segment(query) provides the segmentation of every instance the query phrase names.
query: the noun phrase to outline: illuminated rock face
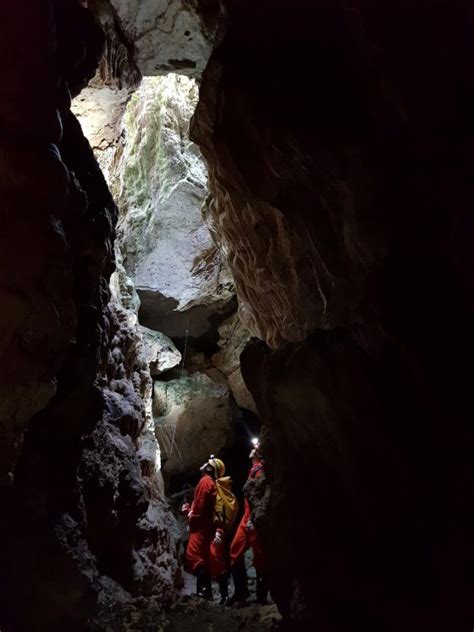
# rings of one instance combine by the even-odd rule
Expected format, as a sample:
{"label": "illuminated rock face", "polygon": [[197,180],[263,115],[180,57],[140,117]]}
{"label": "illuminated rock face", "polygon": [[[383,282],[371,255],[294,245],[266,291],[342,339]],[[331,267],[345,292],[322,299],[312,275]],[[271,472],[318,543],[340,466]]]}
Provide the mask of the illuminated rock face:
{"label": "illuminated rock face", "polygon": [[219,329],[219,343],[220,350],[212,356],[212,364],[226,377],[233,396],[238,406],[257,413],[254,400],[244,382],[240,366],[240,356],[250,338],[250,334],[241,322],[238,314],[234,314],[233,316],[223,322]]}
{"label": "illuminated rock face", "polygon": [[[162,404],[154,408],[157,433],[165,460],[164,474],[168,479],[177,474],[193,475],[206,456],[227,446],[232,438],[230,395],[224,378],[203,354],[193,354],[191,345],[197,340],[213,351],[219,335],[218,324],[229,310],[234,310],[232,281],[213,242],[201,210],[207,190],[207,172],[198,149],[188,138],[189,121],[197,100],[197,87],[195,81],[186,77],[171,75],[144,79],[125,110],[122,106],[124,91],[116,91],[116,105],[110,111],[110,120],[103,103],[114,104],[113,91],[95,80],[93,85],[74,106],[86,129],[90,131],[98,160],[106,172],[119,205],[118,239],[116,245],[117,271],[112,275],[111,284],[114,298],[126,311],[129,327],[143,343],[135,347],[155,380],[155,402],[160,391]],[[222,370],[228,371],[233,395],[237,398],[245,389],[238,367],[238,357],[248,338],[232,339],[233,351],[221,356]],[[164,374],[185,363],[182,379],[177,381]],[[185,361],[169,336],[173,336],[188,348]],[[151,417],[151,389],[144,390],[145,411]],[[176,433],[179,459],[169,445],[169,432]],[[183,395],[183,406],[178,408],[172,385]],[[251,407],[251,396],[246,390],[244,405]],[[155,411],[164,407],[170,409],[165,415]],[[223,336],[221,346],[231,341]],[[151,327],[137,326],[138,320]],[[240,336],[241,328],[231,330]],[[202,355],[198,368],[195,360]],[[117,112],[124,117],[117,122]],[[158,467],[160,456],[156,450]]]}
{"label": "illuminated rock face", "polygon": [[[134,46],[136,63],[143,75],[148,76],[177,72],[199,77],[203,71],[211,50],[214,20],[211,16],[216,15],[217,2],[212,3],[195,0],[184,2],[180,0],[147,0],[143,1],[133,0],[109,0],[114,9],[126,38]],[[207,5],[207,12],[200,13],[201,5]],[[206,20],[208,14],[210,19]]]}
{"label": "illuminated rock face", "polygon": [[121,210],[118,228],[118,239],[125,267],[135,285],[141,301],[140,321],[146,326],[174,337],[183,337],[187,328],[191,336],[197,337],[206,333],[210,326],[213,315],[226,308],[233,296],[232,281],[220,256],[214,245],[201,213],[201,208],[207,193],[207,172],[198,148],[188,139],[189,121],[196,105],[198,93],[196,82],[190,78],[174,75],[145,78],[128,105],[123,122],[125,145],[117,159],[114,178],[117,201]]}
{"label": "illuminated rock face", "polygon": [[118,89],[116,85],[107,85],[101,81],[97,75],[81,92],[73,101],[71,108],[80,121],[84,134],[88,139],[95,156],[109,185],[113,184],[114,165],[113,163],[116,152],[120,144],[120,131],[123,115],[131,91],[127,88]]}
{"label": "illuminated rock face", "polygon": [[155,377],[165,372],[178,366],[182,360],[182,355],[176,348],[172,340],[160,332],[150,330],[144,327],[140,327],[144,342],[144,351],[151,375]]}
{"label": "illuminated rock face", "polygon": [[168,477],[185,474],[195,476],[201,466],[211,454],[218,454],[232,442],[232,418],[229,397],[229,389],[224,379],[217,381],[208,375],[201,373],[196,373],[165,382],[155,382],[153,408],[156,435],[162,450],[163,466],[164,475]]}

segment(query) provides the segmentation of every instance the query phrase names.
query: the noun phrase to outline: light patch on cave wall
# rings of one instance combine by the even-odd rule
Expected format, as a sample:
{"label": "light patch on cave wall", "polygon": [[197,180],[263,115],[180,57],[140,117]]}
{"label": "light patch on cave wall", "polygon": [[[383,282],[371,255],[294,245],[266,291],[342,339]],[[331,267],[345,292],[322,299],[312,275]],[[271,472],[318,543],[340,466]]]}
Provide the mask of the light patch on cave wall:
{"label": "light patch on cave wall", "polygon": [[136,62],[143,75],[147,76],[177,72],[198,77],[202,74],[211,51],[214,30],[207,29],[198,8],[198,3],[194,1],[172,0],[143,0],[139,2],[131,0],[109,0],[121,24],[121,28],[126,38],[134,43]]}
{"label": "light patch on cave wall", "polygon": [[[255,412],[254,402],[242,379],[239,361],[240,352],[248,339],[248,332],[237,324],[234,282],[222,254],[214,242],[206,220],[206,202],[208,194],[207,168],[199,149],[189,138],[189,124],[198,100],[198,85],[194,78],[169,73],[165,76],[144,77],[136,91],[112,90],[95,79],[85,93],[74,104],[75,111],[88,135],[119,209],[116,243],[116,269],[111,278],[112,298],[126,311],[129,326],[134,328],[142,343],[142,353],[155,384],[153,394],[149,392],[144,403],[147,419],[154,422],[157,436],[164,449],[168,476],[192,468],[196,463],[229,442],[232,436],[231,396],[241,406]],[[173,391],[181,393],[183,402],[177,407],[170,404],[167,416],[156,413],[158,393],[171,395]],[[219,442],[211,431],[207,442],[199,429],[210,425],[219,427]],[[173,442],[164,445],[161,426],[173,428]],[[209,385],[207,397],[190,387],[202,382]],[[155,450],[155,461],[160,462],[159,448],[150,444],[148,435],[147,452]],[[160,386],[164,380],[175,385],[174,391]],[[219,423],[214,420],[213,409],[219,410]],[[186,453],[194,446],[193,459]],[[200,441],[191,440],[194,430]]]}
{"label": "light patch on cave wall", "polygon": [[[203,220],[201,209],[208,193],[207,184],[207,169],[197,146],[189,140],[189,122],[198,100],[198,88],[195,80],[185,76],[170,74],[163,77],[146,77],[129,102],[123,120],[125,142],[118,160],[114,191],[120,210],[118,237],[125,268],[132,278],[142,299],[146,299],[147,307],[144,323],[151,328],[162,329],[172,312],[189,310],[192,306],[205,306],[213,310],[222,306],[233,297],[233,287],[231,277],[216,251],[207,226]],[[208,252],[215,253],[208,265],[200,265],[209,259]],[[177,331],[164,331],[169,335],[177,335]]]}

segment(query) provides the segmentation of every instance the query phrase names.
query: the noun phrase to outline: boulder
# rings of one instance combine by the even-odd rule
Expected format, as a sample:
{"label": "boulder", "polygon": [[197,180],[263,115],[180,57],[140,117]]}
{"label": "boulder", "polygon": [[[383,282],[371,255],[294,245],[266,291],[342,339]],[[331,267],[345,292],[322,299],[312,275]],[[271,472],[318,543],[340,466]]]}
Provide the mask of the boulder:
{"label": "boulder", "polygon": [[143,338],[143,351],[145,359],[149,367],[152,376],[156,376],[179,365],[182,358],[181,354],[174,344],[172,340],[163,333],[149,329],[142,326],[140,328]]}
{"label": "boulder", "polygon": [[228,387],[224,384],[215,382],[208,375],[197,373],[167,382],[155,382],[153,408],[156,435],[162,451],[163,473],[168,477],[178,474],[194,474],[211,453],[217,454],[233,440],[232,419]]}
{"label": "boulder", "polygon": [[219,343],[220,350],[212,356],[212,363],[220,372],[226,376],[230,388],[237,404],[241,407],[249,410],[257,414],[256,406],[253,398],[244,381],[241,370],[240,363],[240,355],[250,339],[250,333],[242,323],[237,313],[231,317],[224,321],[219,328]]}

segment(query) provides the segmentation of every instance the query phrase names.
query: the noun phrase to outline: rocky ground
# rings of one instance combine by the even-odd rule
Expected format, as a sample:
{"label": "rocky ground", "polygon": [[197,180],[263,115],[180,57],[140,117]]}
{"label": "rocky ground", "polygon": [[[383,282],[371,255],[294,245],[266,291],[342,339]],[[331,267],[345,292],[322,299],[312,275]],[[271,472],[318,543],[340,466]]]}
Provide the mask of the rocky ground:
{"label": "rocky ground", "polygon": [[[146,632],[202,632],[218,630],[231,632],[243,630],[264,632],[278,629],[281,618],[275,604],[260,606],[253,603],[243,608],[229,608],[218,605],[217,586],[213,586],[215,601],[207,602],[194,596],[194,577],[184,572],[184,585],[177,600],[168,608],[163,610],[161,605],[152,599],[146,600],[142,598],[129,599],[124,592],[118,604],[116,586],[104,588],[100,614],[92,628],[92,632],[123,632],[127,631]],[[249,568],[249,587],[254,597],[255,580]]]}
{"label": "rocky ground", "polygon": [[275,605],[261,606],[254,604],[244,608],[225,608],[213,603],[203,602],[193,597],[187,600],[183,599],[176,604],[171,611],[166,613],[166,621],[155,629],[165,632],[187,632],[225,630],[230,632],[243,630],[254,631],[267,631],[276,629],[280,618]]}
{"label": "rocky ground", "polygon": [[244,608],[226,608],[214,603],[205,602],[195,597],[190,597],[181,599],[168,610],[163,613],[158,605],[152,603],[144,604],[137,603],[130,607],[119,617],[115,614],[107,619],[104,618],[92,628],[93,632],[123,632],[127,631],[146,632],[201,632],[219,630],[230,632],[243,630],[264,632],[278,629],[280,618],[275,605],[259,606],[254,604]]}

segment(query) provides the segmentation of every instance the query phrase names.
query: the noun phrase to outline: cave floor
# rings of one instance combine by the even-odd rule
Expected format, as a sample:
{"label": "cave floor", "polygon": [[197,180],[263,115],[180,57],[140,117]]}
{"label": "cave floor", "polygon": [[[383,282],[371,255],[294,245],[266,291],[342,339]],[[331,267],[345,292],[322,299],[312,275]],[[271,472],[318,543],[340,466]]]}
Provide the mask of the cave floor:
{"label": "cave floor", "polygon": [[240,608],[228,608],[221,606],[217,602],[206,602],[193,596],[181,598],[166,614],[166,621],[158,625],[156,630],[162,632],[176,632],[223,631],[236,632],[241,630],[256,631],[273,631],[280,618],[276,606],[272,604],[265,606],[254,604]]}
{"label": "cave floor", "polygon": [[[214,601],[208,602],[195,596],[195,577],[182,571],[182,586],[175,602],[164,610],[160,602],[150,598],[138,598],[132,599],[123,592],[122,600],[117,599],[116,584],[112,582],[109,597],[104,593],[100,614],[90,628],[91,632],[235,632],[244,630],[251,632],[272,632],[277,629],[281,617],[274,603],[264,606],[253,603],[244,607],[226,607],[219,605],[219,597],[217,583],[213,582]],[[256,581],[254,569],[249,563],[251,558],[247,555],[248,586],[251,593],[251,600],[255,600],[255,587]],[[233,589],[231,583],[228,590],[232,595]]]}
{"label": "cave floor", "polygon": [[213,602],[208,602],[190,595],[180,597],[169,609],[163,610],[160,604],[151,600],[139,599],[123,604],[114,604],[114,609],[108,609],[95,619],[89,628],[90,632],[235,632],[243,630],[251,632],[273,632],[277,630],[281,619],[275,604],[261,606],[254,603],[248,606],[240,608],[232,608],[220,606],[217,600]]}
{"label": "cave floor", "polygon": [[[190,632],[222,630],[233,632],[242,630],[257,631],[263,632],[273,630],[280,617],[276,605],[272,603],[266,606],[262,606],[252,603],[246,607],[236,608],[227,608],[219,605],[219,596],[217,586],[213,581],[214,602],[203,601],[195,596],[195,577],[183,571],[184,584],[178,600],[166,613],[167,620],[156,629],[165,632]],[[255,573],[251,565],[248,569],[248,585],[253,600],[255,596]],[[230,584],[230,594],[232,594],[232,588]]]}

